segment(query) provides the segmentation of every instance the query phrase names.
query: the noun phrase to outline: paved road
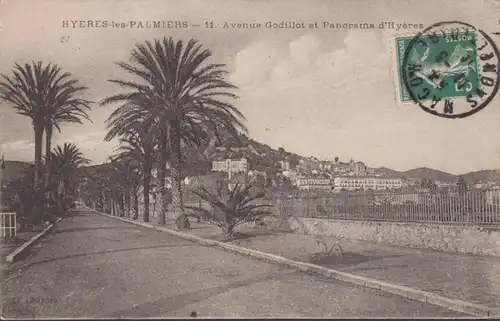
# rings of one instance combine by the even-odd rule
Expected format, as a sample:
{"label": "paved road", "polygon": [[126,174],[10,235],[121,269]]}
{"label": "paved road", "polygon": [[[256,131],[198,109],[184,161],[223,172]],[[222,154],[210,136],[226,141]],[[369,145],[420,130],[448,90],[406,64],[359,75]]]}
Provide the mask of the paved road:
{"label": "paved road", "polygon": [[320,277],[309,275],[276,265],[193,243],[164,233],[139,227],[120,221],[80,210],[76,215],[65,220],[20,262],[10,268],[3,277],[3,317],[188,317],[194,309],[200,317],[222,317],[241,316],[270,317],[377,316],[406,317],[425,316],[461,316],[458,313],[442,308]]}

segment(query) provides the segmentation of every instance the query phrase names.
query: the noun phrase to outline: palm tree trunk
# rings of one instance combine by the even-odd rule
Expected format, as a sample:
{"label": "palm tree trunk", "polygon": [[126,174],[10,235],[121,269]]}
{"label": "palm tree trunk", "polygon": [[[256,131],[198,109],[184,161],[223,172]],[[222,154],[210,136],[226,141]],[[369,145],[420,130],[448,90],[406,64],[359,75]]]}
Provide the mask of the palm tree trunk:
{"label": "palm tree trunk", "polygon": [[34,128],[35,134],[35,155],[34,159],[35,167],[35,175],[34,179],[36,183],[40,180],[42,171],[42,145],[44,129],[43,126],[37,126]]}
{"label": "palm tree trunk", "polygon": [[65,215],[69,208],[69,206],[68,192],[69,187],[69,183],[67,180],[64,184],[64,190],[63,188],[64,194],[64,213]]}
{"label": "palm tree trunk", "polygon": [[102,207],[102,209],[101,207],[102,212],[107,213],[106,210],[106,203],[107,201],[105,193],[101,191],[101,196],[102,204],[101,202]]}
{"label": "palm tree trunk", "polygon": [[131,199],[130,194],[130,190],[127,190],[124,196],[124,217],[130,218],[131,214],[131,206],[130,201]]}
{"label": "palm tree trunk", "polygon": [[158,179],[157,198],[155,204],[157,206],[159,214],[158,225],[166,225],[166,209],[164,206],[164,201],[166,198],[166,191],[165,184],[166,170],[167,148],[167,143],[163,135],[162,138],[164,139],[161,141],[159,150],[158,171]]}
{"label": "palm tree trunk", "polygon": [[150,182],[151,178],[150,174],[146,173],[145,174],[143,180],[143,199],[144,203],[143,216],[143,221],[145,222],[149,222],[149,209],[150,201],[149,197],[150,191]]}
{"label": "palm tree trunk", "polygon": [[124,200],[125,198],[123,194],[124,193],[120,193],[118,200],[119,200],[118,205],[119,217],[124,217],[125,213],[125,202]]}
{"label": "palm tree trunk", "polygon": [[43,124],[35,124],[34,130],[35,136],[35,151],[34,162],[35,164],[34,183],[35,188],[34,193],[35,198],[34,204],[34,208],[35,214],[39,213],[40,216],[40,211],[43,210],[43,195],[40,195],[39,189],[41,181],[42,176],[42,149],[43,137],[44,129]]}
{"label": "palm tree trunk", "polygon": [[169,137],[170,142],[171,162],[171,172],[172,198],[172,202],[174,217],[177,221],[179,218],[181,222],[179,228],[185,228],[185,224],[181,224],[186,221],[180,217],[184,215],[183,200],[182,200],[181,177],[181,148],[180,143],[181,139],[180,132],[180,124],[174,120],[171,127]]}
{"label": "palm tree trunk", "polygon": [[45,129],[46,138],[45,145],[46,168],[45,178],[46,196],[47,201],[49,201],[51,197],[51,192],[49,188],[51,181],[52,175],[51,158],[51,149],[52,129],[52,125],[47,125]]}
{"label": "palm tree trunk", "polygon": [[131,213],[133,221],[138,219],[138,210],[139,212],[138,202],[137,189],[133,189],[135,190],[131,193]]}
{"label": "palm tree trunk", "polygon": [[137,220],[139,215],[139,203],[138,196],[134,196],[134,219]]}

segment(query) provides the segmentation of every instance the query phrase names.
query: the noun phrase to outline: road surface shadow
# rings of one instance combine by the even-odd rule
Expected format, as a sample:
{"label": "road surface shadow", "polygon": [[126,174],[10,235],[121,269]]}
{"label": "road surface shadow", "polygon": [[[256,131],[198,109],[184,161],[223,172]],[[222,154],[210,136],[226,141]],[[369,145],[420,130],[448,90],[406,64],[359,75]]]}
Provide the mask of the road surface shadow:
{"label": "road surface shadow", "polygon": [[[266,236],[275,235],[277,234],[275,232],[263,231],[256,230],[258,231],[245,231],[245,233],[240,232],[236,232],[236,237],[231,238],[227,239],[221,239],[220,242],[226,243],[230,242],[234,242],[238,243],[238,241],[244,241],[261,236]],[[222,235],[218,235],[217,238],[221,238],[224,236]]]}
{"label": "road surface shadow", "polygon": [[184,307],[191,304],[202,301],[221,294],[240,287],[245,287],[254,284],[274,280],[287,278],[298,273],[297,271],[293,271],[282,273],[278,273],[282,270],[279,269],[272,272],[260,275],[254,278],[235,282],[220,286],[185,293],[174,296],[160,298],[159,300],[138,305],[128,309],[116,311],[102,317],[107,318],[129,318],[140,317],[144,318],[151,317],[160,317],[167,313]]}
{"label": "road surface shadow", "polygon": [[50,258],[29,263],[22,264],[22,262],[18,262],[5,270],[6,273],[13,272],[13,270],[22,268],[23,269],[29,268],[34,266],[52,262],[82,257],[97,255],[101,255],[115,253],[131,251],[143,250],[148,249],[157,249],[173,247],[191,246],[201,246],[194,243],[186,243],[184,244],[168,244],[160,245],[145,247],[129,248],[121,249],[116,249],[105,251],[86,253],[77,254],[60,257]]}
{"label": "road surface shadow", "polygon": [[59,228],[54,230],[53,234],[58,234],[76,232],[80,232],[98,230],[141,230],[137,227],[132,227],[112,226],[98,226],[100,227],[78,228]]}
{"label": "road surface shadow", "polygon": [[[310,263],[316,264],[321,266],[335,268],[351,266],[383,259],[388,258],[400,257],[403,255],[395,255],[397,254],[389,255],[366,255],[358,253],[346,252],[341,258],[333,254],[329,256],[325,255],[315,259],[312,254],[309,259]],[[363,269],[361,266],[359,269]]]}

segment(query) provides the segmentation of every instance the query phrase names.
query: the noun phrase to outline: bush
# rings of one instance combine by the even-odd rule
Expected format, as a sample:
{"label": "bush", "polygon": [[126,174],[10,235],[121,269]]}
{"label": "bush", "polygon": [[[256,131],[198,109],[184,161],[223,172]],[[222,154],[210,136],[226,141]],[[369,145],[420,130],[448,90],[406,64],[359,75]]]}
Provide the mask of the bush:
{"label": "bush", "polygon": [[185,207],[192,210],[191,216],[198,217],[208,223],[213,224],[219,227],[223,230],[225,238],[235,237],[234,228],[239,225],[249,222],[253,222],[271,213],[269,208],[273,205],[263,204],[251,204],[253,202],[264,198],[265,194],[261,192],[254,193],[252,189],[255,186],[251,184],[245,185],[241,185],[238,183],[231,192],[221,195],[209,191],[203,187],[193,192],[210,205],[210,210],[197,207]]}

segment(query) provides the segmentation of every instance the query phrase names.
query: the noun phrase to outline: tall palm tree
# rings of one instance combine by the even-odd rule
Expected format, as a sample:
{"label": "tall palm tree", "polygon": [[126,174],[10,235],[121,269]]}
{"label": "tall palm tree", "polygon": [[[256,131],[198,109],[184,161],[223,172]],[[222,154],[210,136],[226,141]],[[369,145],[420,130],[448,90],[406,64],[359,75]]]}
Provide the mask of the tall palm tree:
{"label": "tall palm tree", "polygon": [[[63,73],[61,68],[50,63],[44,66],[41,61],[30,64],[26,63],[23,67],[16,63],[11,76],[1,75],[0,88],[0,99],[9,103],[16,109],[18,114],[29,117],[32,121],[35,139],[35,172],[34,179],[37,186],[42,178],[42,148],[44,131],[46,131],[46,151],[47,165],[50,161],[52,131],[54,127],[60,131],[59,122],[74,122],[81,123],[81,118],[89,119],[85,111],[89,106],[90,102],[83,99],[74,98],[87,88],[79,86],[70,73]],[[46,187],[50,181],[50,171],[47,171]]]}
{"label": "tall palm tree", "polygon": [[[223,65],[208,63],[208,59],[212,56],[211,50],[201,48],[197,41],[192,39],[185,46],[181,40],[176,42],[171,38],[161,40],[147,41],[142,44],[137,44],[131,55],[131,63],[119,62],[120,67],[138,78],[139,81],[117,80],[110,80],[129,91],[111,96],[102,101],[102,105],[142,100],[143,104],[134,104],[126,108],[122,104],[122,123],[125,129],[128,125],[124,119],[140,119],[143,127],[155,128],[158,138],[161,161],[166,160],[168,153],[172,154],[169,161],[172,180],[172,200],[175,218],[180,218],[184,213],[181,185],[182,175],[182,159],[181,144],[198,145],[211,131],[217,135],[218,130],[223,129],[237,137],[238,131],[247,131],[243,123],[244,116],[229,102],[238,97],[231,92],[236,87],[223,79],[227,72]],[[166,166],[160,163],[158,175],[165,175]],[[165,224],[164,209],[160,214],[159,224]],[[164,186],[159,187],[163,190],[161,195],[164,200],[165,192]]]}
{"label": "tall palm tree", "polygon": [[34,63],[33,61],[33,65],[26,64],[23,66],[16,64],[12,72],[12,76],[1,75],[2,79],[0,83],[0,94],[1,99],[9,103],[16,109],[18,114],[31,118],[35,137],[35,168],[34,179],[37,183],[40,179],[42,164],[42,144],[45,116],[45,104],[44,104],[47,80],[49,76],[48,70],[42,68],[42,62]]}
{"label": "tall palm tree", "polygon": [[130,179],[131,175],[131,170],[130,166],[117,156],[110,156],[110,164],[112,168],[111,179],[110,188],[111,186],[111,197],[113,201],[113,214],[121,217],[125,216],[126,209],[131,208],[125,203],[129,203],[129,198],[128,198],[131,186],[132,183]]}
{"label": "tall palm tree", "polygon": [[[148,167],[148,160],[149,156],[142,154],[142,152],[137,145],[123,145],[119,147],[120,153],[114,157],[114,162],[118,164],[114,166],[117,171],[122,172],[124,180],[122,182],[125,186],[125,212],[134,219],[138,219],[138,191],[142,179],[147,185],[146,189],[149,197],[149,189],[151,170],[143,171],[144,167]],[[147,200],[148,205],[145,205],[145,218],[148,219],[149,209],[149,200]],[[131,144],[135,143],[134,139],[129,137]],[[121,141],[128,141],[124,137]]]}
{"label": "tall palm tree", "polygon": [[[45,124],[45,130],[46,140],[45,144],[46,152],[47,164],[50,163],[50,156],[52,137],[54,128],[61,134],[60,124],[66,122],[82,124],[82,118],[92,122],[87,112],[91,110],[90,101],[76,97],[88,89],[87,87],[79,86],[78,80],[70,78],[73,76],[69,73],[62,73],[61,68],[57,66],[49,66],[47,68],[51,67],[51,77],[50,81],[54,85],[48,87],[47,98],[51,103],[47,105]],[[46,186],[51,181],[50,172],[48,169],[46,172]]]}
{"label": "tall palm tree", "polygon": [[143,126],[141,114],[134,111],[139,110],[147,110],[147,101],[143,99],[131,99],[122,106],[113,112],[106,121],[108,129],[108,133],[105,137],[105,141],[110,141],[120,135],[120,145],[119,150],[122,156],[134,160],[138,162],[143,184],[143,200],[144,204],[143,211],[143,218],[145,222],[149,222],[151,172],[156,153],[155,148],[155,137],[154,128]]}
{"label": "tall palm tree", "polygon": [[64,146],[56,146],[53,151],[51,157],[51,163],[50,168],[52,172],[51,174],[53,185],[57,190],[58,199],[65,212],[68,208],[69,194],[76,195],[76,187],[82,177],[78,170],[81,166],[91,163],[83,154],[76,145],[69,143],[64,143]]}

